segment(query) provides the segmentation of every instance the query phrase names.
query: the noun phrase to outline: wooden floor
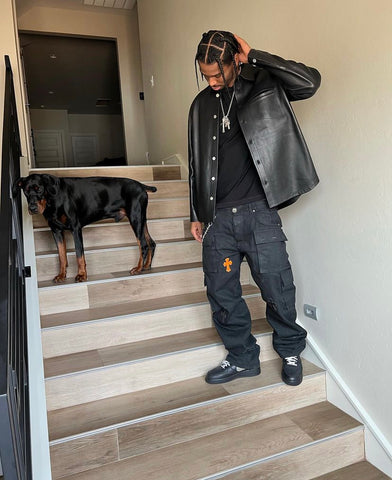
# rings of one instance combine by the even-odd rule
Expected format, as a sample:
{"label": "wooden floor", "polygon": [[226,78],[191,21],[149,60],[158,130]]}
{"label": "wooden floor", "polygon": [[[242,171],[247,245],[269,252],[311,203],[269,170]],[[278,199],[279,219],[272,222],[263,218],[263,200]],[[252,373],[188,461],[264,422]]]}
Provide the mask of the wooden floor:
{"label": "wooden floor", "polygon": [[315,478],[314,480],[386,480],[391,478],[379,470],[368,462],[363,461],[357,463],[327,474]]}
{"label": "wooden floor", "polygon": [[[71,266],[69,278],[62,286],[53,284],[52,279],[58,265],[49,229],[40,217],[34,219],[47,407],[53,480],[219,480],[283,480],[344,479],[375,480],[387,478],[365,461],[363,425],[327,401],[325,371],[304,360],[304,380],[298,387],[287,386],[281,379],[281,360],[272,347],[272,331],[265,318],[265,305],[252,281],[248,265],[244,264],[241,270],[242,292],[252,318],[252,330],[260,347],[261,375],[218,385],[208,385],[204,379],[206,372],[225,358],[226,352],[213,325],[211,311],[204,288],[200,244],[190,239],[187,182],[180,179],[180,167],[145,167],[110,169],[110,176],[118,172],[146,183],[160,182],[158,193],[149,196],[149,231],[158,244],[152,269],[131,278],[128,265],[136,260],[137,251],[125,223],[99,222],[84,229],[88,276],[87,282],[75,285]],[[76,170],[73,175],[95,175],[94,169]],[[72,175],[69,171],[60,171],[60,175]],[[74,253],[69,256],[70,263],[74,263]],[[72,239],[66,239],[72,250]]]}

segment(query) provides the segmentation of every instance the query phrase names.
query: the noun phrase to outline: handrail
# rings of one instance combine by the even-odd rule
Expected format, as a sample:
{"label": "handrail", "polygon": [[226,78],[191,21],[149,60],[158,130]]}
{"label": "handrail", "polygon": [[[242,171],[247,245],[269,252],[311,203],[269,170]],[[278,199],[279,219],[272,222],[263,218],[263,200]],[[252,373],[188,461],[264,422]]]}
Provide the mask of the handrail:
{"label": "handrail", "polygon": [[20,162],[21,150],[12,71],[9,57],[5,56],[6,73],[5,83],[1,179],[0,216],[0,433],[0,451],[4,480],[31,480],[31,455],[28,368],[25,278],[29,276],[29,268],[25,266],[24,259],[21,202],[20,196],[13,198],[12,193],[13,182],[20,176]]}

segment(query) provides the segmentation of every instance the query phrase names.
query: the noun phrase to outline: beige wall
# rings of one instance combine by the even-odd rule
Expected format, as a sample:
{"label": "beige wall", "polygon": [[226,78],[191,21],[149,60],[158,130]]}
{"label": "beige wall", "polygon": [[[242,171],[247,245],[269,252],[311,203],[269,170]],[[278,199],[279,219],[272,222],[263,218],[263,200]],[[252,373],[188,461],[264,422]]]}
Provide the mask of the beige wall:
{"label": "beige wall", "polygon": [[[317,66],[322,73],[323,83],[315,97],[294,106],[307,139],[321,179],[321,185],[282,213],[289,239],[289,248],[298,291],[298,316],[388,440],[392,442],[391,376],[392,318],[392,277],[391,273],[392,255],[392,72],[391,51],[392,2],[387,0],[250,0],[240,3],[234,0],[138,0],[149,147],[154,160],[177,151],[186,158],[186,126],[189,104],[197,92],[193,63],[195,48],[203,31],[214,28],[231,30],[246,38],[252,46]],[[302,312],[304,302],[319,306],[320,320],[316,322],[306,318]],[[151,87],[149,81],[153,74],[156,87]]]}
{"label": "beige wall", "polygon": [[63,9],[39,6],[34,6],[26,10],[23,10],[18,18],[18,28],[25,31],[101,37],[102,38],[115,38],[117,42],[124,123],[124,131],[128,164],[146,164],[147,143],[146,138],[144,116],[144,105],[139,99],[139,92],[142,88],[137,12],[136,7],[127,14],[121,15],[117,13],[111,13],[109,9],[95,11],[91,10],[83,10]]}

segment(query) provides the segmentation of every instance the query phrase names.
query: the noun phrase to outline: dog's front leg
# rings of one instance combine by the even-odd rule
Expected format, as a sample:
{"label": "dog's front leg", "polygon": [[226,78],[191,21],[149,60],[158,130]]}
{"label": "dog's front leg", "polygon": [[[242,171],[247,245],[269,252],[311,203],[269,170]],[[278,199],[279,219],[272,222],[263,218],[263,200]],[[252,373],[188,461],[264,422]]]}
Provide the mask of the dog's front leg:
{"label": "dog's front leg", "polygon": [[75,278],[75,282],[82,282],[87,280],[87,274],[85,257],[84,252],[82,232],[82,227],[75,227],[72,231],[74,239],[76,255],[77,262],[78,268],[78,273]]}
{"label": "dog's front leg", "polygon": [[56,244],[58,252],[59,260],[59,274],[54,277],[53,281],[56,283],[61,283],[65,281],[67,272],[68,263],[66,249],[66,243],[63,231],[55,230],[57,231],[52,231]]}

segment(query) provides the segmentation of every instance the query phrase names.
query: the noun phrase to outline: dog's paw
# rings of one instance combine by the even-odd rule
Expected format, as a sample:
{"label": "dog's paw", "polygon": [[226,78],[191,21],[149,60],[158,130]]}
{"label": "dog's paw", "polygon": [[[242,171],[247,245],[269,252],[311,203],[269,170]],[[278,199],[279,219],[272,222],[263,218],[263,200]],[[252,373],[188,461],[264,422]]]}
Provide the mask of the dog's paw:
{"label": "dog's paw", "polygon": [[56,283],[63,283],[66,279],[66,275],[62,274],[60,274],[55,277],[54,276],[53,282]]}
{"label": "dog's paw", "polygon": [[85,272],[84,274],[80,274],[76,275],[75,280],[75,282],[83,282],[87,280],[87,275]]}
{"label": "dog's paw", "polygon": [[141,268],[135,267],[130,270],[130,274],[131,276],[136,275],[137,275],[143,270],[139,269]]}

